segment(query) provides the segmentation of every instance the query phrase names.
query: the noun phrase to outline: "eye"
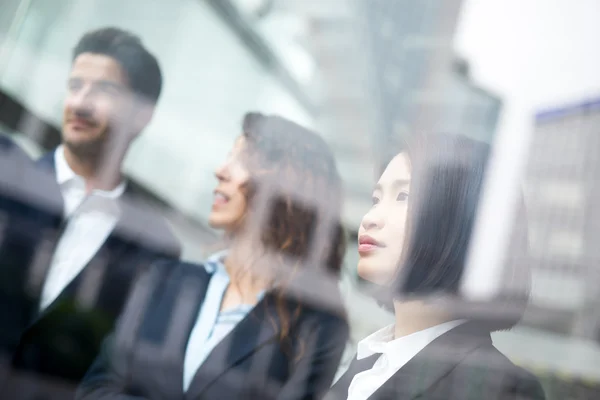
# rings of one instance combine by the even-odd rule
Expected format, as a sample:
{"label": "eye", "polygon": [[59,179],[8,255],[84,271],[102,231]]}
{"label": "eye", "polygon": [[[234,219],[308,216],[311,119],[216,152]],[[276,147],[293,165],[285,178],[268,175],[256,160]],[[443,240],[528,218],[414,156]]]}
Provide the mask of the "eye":
{"label": "eye", "polygon": [[379,198],[378,198],[374,196],[372,198],[372,205],[375,205],[379,203]]}
{"label": "eye", "polygon": [[69,80],[68,83],[67,88],[68,86],[69,91],[74,92],[81,88],[82,84],[80,80]]}
{"label": "eye", "polygon": [[107,96],[116,97],[123,93],[122,92],[121,88],[117,85],[110,83],[100,82],[95,85],[94,84],[93,90],[97,93],[102,94]]}
{"label": "eye", "polygon": [[400,192],[396,200],[399,201],[406,201],[408,198],[408,193],[406,192]]}

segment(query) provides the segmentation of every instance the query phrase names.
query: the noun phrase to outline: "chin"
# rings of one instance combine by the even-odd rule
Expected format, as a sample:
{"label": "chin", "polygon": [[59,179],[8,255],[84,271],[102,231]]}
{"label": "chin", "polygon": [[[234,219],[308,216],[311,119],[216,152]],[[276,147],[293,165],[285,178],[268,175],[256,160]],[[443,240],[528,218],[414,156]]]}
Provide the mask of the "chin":
{"label": "chin", "polygon": [[357,267],[357,272],[360,277],[368,281],[372,281],[373,273],[372,268],[367,264],[369,264],[366,260],[359,260]]}
{"label": "chin", "polygon": [[209,218],[208,222],[210,227],[214,229],[226,231],[224,232],[230,232],[235,224],[231,221],[220,218],[217,216],[209,216]]}
{"label": "chin", "polygon": [[388,273],[388,271],[383,271],[371,262],[370,264],[367,260],[360,259],[357,266],[357,271],[359,276],[363,279],[370,282],[375,284],[384,286],[388,284],[389,280],[393,278],[393,274]]}
{"label": "chin", "polygon": [[88,137],[84,138],[75,138],[65,137],[63,142],[74,154],[87,155],[95,155],[99,153],[103,148],[103,143],[102,139],[97,139]]}
{"label": "chin", "polygon": [[217,219],[215,218],[209,217],[209,221],[208,222],[210,227],[214,229],[223,229],[223,223]]}

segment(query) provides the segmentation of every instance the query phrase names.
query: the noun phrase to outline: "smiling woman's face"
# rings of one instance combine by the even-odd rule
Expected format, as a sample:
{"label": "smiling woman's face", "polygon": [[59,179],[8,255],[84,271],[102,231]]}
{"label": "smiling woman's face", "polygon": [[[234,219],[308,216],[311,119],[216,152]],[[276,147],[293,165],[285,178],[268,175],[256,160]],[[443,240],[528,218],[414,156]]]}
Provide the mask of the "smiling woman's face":
{"label": "smiling woman's face", "polygon": [[241,135],[235,142],[233,147],[226,160],[215,172],[218,183],[214,191],[214,198],[210,215],[209,216],[209,224],[214,228],[223,230],[228,233],[232,233],[238,228],[244,216],[247,206],[246,196],[242,189],[243,185],[247,183],[249,178],[249,171],[245,166],[243,160],[243,154],[246,144],[246,139]]}
{"label": "smiling woman's face", "polygon": [[359,254],[358,273],[361,277],[374,283],[385,285],[394,275],[400,259],[404,242],[405,236],[408,207],[407,208],[411,177],[409,160],[404,152],[393,158],[381,176],[373,193],[373,206],[363,218],[358,235],[359,246],[358,250]]}

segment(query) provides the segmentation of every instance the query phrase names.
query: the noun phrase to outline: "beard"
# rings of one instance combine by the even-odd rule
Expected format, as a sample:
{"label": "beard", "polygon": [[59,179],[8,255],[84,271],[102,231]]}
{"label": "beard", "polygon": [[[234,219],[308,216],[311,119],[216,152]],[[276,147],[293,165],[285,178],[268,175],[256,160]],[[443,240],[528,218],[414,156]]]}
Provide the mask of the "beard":
{"label": "beard", "polygon": [[120,135],[108,128],[96,136],[91,138],[79,138],[79,140],[71,140],[67,137],[64,137],[63,144],[76,158],[92,167],[98,173],[107,173],[111,175],[119,173],[124,156],[128,149],[131,142],[130,136],[124,132]]}
{"label": "beard", "polygon": [[100,136],[84,140],[70,140],[66,137],[63,143],[69,150],[73,154],[78,158],[88,160],[96,160],[101,157],[106,147],[107,138],[109,133],[105,131]]}

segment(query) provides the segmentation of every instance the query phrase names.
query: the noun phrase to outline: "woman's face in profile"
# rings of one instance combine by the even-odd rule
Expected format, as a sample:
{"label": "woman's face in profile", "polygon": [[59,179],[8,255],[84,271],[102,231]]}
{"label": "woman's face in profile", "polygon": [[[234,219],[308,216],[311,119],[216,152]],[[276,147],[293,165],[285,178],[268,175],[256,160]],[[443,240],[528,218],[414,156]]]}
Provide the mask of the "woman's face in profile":
{"label": "woman's face in profile", "polygon": [[242,186],[249,180],[249,171],[245,166],[242,159],[244,149],[246,145],[244,136],[240,136],[235,142],[233,147],[225,161],[215,172],[218,183],[214,191],[214,195],[212,207],[209,217],[209,223],[213,228],[222,229],[231,234],[237,228],[245,213],[247,205],[246,195],[242,190]]}
{"label": "woman's face in profile", "polygon": [[381,176],[373,193],[373,204],[371,208],[363,218],[358,234],[359,248],[358,273],[362,278],[381,285],[387,284],[394,275],[400,259],[404,242],[408,208],[408,200],[411,178],[409,161],[405,153],[401,153],[392,159]]}

